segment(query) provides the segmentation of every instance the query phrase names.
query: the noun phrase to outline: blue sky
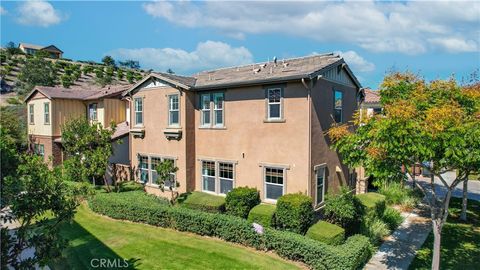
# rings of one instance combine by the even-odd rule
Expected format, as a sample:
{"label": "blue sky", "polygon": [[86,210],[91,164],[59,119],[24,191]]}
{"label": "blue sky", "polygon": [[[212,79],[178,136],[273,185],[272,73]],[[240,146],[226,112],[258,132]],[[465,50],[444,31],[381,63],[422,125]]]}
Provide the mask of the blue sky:
{"label": "blue sky", "polygon": [[266,61],[275,56],[279,59],[309,55],[313,53],[335,52],[342,55],[365,87],[377,88],[387,70],[409,70],[420,73],[428,79],[445,78],[454,74],[459,80],[480,67],[480,3],[475,1],[465,2],[372,2],[368,1],[316,2],[151,2],[102,1],[96,2],[52,1],[9,2],[1,1],[1,45],[10,41],[45,45],[54,44],[65,52],[64,57],[76,60],[99,60],[106,54],[112,55],[116,59],[130,59],[139,60],[142,67],[162,71],[171,68],[177,73],[188,75],[201,70]]}

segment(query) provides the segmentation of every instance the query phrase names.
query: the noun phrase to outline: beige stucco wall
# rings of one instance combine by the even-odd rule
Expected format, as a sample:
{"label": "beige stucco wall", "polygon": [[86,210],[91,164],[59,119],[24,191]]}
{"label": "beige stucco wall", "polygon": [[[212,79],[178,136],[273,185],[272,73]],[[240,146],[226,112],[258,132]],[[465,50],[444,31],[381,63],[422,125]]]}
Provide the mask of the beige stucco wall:
{"label": "beige stucco wall", "polygon": [[[191,98],[185,92],[169,87],[156,87],[154,88],[142,89],[133,96],[132,100],[136,97],[143,97],[143,128],[145,132],[144,138],[136,138],[130,135],[131,149],[131,162],[134,169],[138,168],[138,154],[147,155],[151,155],[159,157],[169,157],[175,159],[176,165],[179,169],[176,174],[177,180],[180,183],[179,192],[185,192],[194,188],[187,186],[187,174],[192,172],[191,165],[187,164],[186,152],[188,136],[189,132],[186,132],[187,119],[185,111],[187,104],[192,103]],[[180,125],[176,130],[182,130],[182,136],[180,140],[168,140],[163,131],[168,128],[168,94],[175,94],[180,93]],[[158,195],[169,196],[169,192],[163,193],[157,188],[147,187],[150,192]],[[131,109],[131,118],[134,119],[134,109]],[[131,102],[131,108],[135,108]]]}
{"label": "beige stucco wall", "polygon": [[[52,125],[52,102],[46,97],[40,93],[37,92],[27,103],[28,117],[27,121],[28,125],[28,134],[32,134],[46,136],[52,136],[52,130],[53,132]],[[50,104],[50,123],[45,125],[44,121],[44,104],[46,103]],[[34,105],[34,122],[32,125],[30,122],[30,105]]]}
{"label": "beige stucco wall", "polygon": [[[285,193],[292,193],[300,192],[306,194],[308,177],[308,128],[307,91],[301,83],[288,83],[284,89],[283,109],[285,122],[279,123],[273,123],[265,122],[266,110],[265,89],[260,86],[231,89],[225,90],[225,129],[207,129],[199,128],[200,122],[200,111],[196,110],[195,114],[196,132],[196,190],[202,190],[201,167],[201,160],[224,160],[236,162],[235,169],[235,187],[243,186],[256,187],[261,193],[261,198],[264,199],[264,185],[262,164],[267,164],[290,167],[286,170]],[[197,94],[197,104],[199,104],[199,98]]]}
{"label": "beige stucco wall", "polygon": [[82,118],[86,117],[86,107],[84,103],[79,100],[60,99],[56,99],[52,101],[52,110],[53,114],[52,115],[53,119],[52,123],[53,127],[53,136],[61,136],[61,127],[68,121],[72,119],[82,117]]}

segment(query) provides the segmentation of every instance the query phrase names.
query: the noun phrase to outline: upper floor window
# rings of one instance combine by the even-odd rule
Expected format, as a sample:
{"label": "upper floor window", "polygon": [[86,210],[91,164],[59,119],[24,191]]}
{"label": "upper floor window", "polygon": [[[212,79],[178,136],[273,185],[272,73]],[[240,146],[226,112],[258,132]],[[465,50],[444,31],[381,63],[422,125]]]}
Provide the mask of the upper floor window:
{"label": "upper floor window", "polygon": [[30,104],[29,107],[29,122],[30,124],[34,124],[34,104]]}
{"label": "upper floor window", "polygon": [[49,103],[44,103],[44,124],[50,124],[50,108]]}
{"label": "upper floor window", "polygon": [[97,103],[93,103],[89,104],[89,119],[92,121],[96,121],[98,120],[97,113]]}
{"label": "upper floor window", "polygon": [[169,101],[169,116],[168,120],[169,126],[178,126],[179,124],[179,95],[177,94],[173,95],[169,95],[168,97]]}
{"label": "upper floor window", "polygon": [[143,98],[139,97],[141,98],[135,98],[134,101],[135,121],[135,125],[139,126],[143,125]]}
{"label": "upper floor window", "polygon": [[206,127],[214,126],[217,127],[224,127],[224,93],[217,93],[203,94],[200,96],[201,106],[201,126]]}
{"label": "upper floor window", "polygon": [[282,97],[283,92],[281,88],[270,88],[272,89],[267,89],[267,103],[268,101],[267,110],[267,118],[270,119],[282,119],[282,101],[283,95]]}
{"label": "upper floor window", "polygon": [[334,91],[334,102],[333,106],[334,110],[334,118],[335,122],[340,123],[343,121],[343,92],[335,90]]}

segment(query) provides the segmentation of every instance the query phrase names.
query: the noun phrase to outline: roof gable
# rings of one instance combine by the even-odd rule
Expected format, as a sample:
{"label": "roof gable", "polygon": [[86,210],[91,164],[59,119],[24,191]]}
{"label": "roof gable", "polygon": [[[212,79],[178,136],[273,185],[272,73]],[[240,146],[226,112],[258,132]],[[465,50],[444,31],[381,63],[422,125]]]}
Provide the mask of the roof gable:
{"label": "roof gable", "polygon": [[43,47],[42,50],[54,51],[62,53],[64,52],[62,51],[57,47],[53,45],[48,45],[50,46]]}

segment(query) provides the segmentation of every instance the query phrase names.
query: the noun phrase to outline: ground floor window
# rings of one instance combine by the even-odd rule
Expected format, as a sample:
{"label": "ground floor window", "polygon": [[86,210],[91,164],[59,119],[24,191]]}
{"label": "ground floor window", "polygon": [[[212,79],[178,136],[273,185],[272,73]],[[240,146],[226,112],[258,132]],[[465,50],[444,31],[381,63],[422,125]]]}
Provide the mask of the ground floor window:
{"label": "ground floor window", "polygon": [[276,200],[281,196],[284,194],[284,170],[283,168],[279,168],[266,167],[264,168],[265,194],[265,199],[270,200]]}
{"label": "ground floor window", "polygon": [[138,166],[140,174],[140,181],[144,183],[150,182],[149,181],[149,177],[148,160],[148,156],[139,156],[139,164]]}
{"label": "ground floor window", "polygon": [[202,161],[202,190],[204,191],[216,193],[221,194],[226,194],[233,189],[234,185],[234,164],[230,162],[212,161]]}
{"label": "ground floor window", "polygon": [[315,169],[316,174],[316,195],[315,199],[316,201],[316,205],[318,205],[324,202],[325,196],[325,174],[326,166],[320,166]]}
{"label": "ground floor window", "polygon": [[38,155],[44,156],[45,155],[44,150],[44,145],[42,144],[34,144],[34,153]]}
{"label": "ground floor window", "polygon": [[[157,185],[158,185],[159,181],[158,174],[156,169],[161,162],[168,161],[172,162],[175,166],[175,159],[166,157],[152,156],[140,155],[139,158],[140,182]],[[175,188],[176,177],[176,173],[171,173],[170,178],[165,181],[164,185],[167,189],[173,185]]]}

